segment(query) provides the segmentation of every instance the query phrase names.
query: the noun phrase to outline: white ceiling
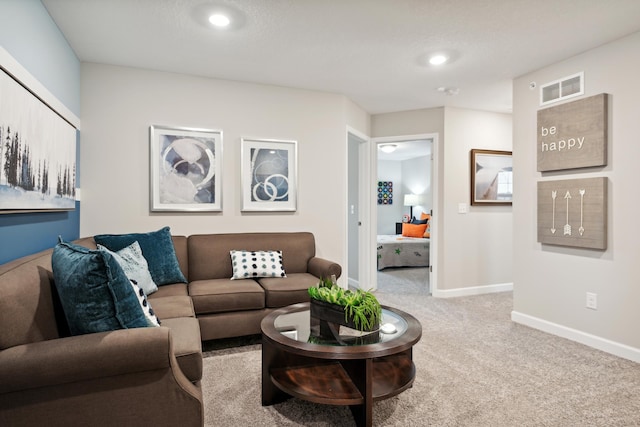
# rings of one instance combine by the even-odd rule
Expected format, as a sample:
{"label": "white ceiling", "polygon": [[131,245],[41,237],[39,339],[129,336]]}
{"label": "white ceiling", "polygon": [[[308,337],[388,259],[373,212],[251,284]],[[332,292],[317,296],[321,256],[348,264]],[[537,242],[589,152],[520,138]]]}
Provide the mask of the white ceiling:
{"label": "white ceiling", "polygon": [[[378,143],[378,160],[386,160],[401,161],[421,157],[428,156],[431,154],[432,144],[432,140],[410,140],[406,141],[401,141]],[[391,144],[396,145],[396,149],[390,153],[386,153],[379,149],[380,145],[384,145],[387,144]]]}
{"label": "white ceiling", "polygon": [[[640,0],[244,0],[208,2],[204,0],[41,0],[81,61],[120,65],[210,77],[324,91],[344,94],[371,114],[443,106],[450,106],[507,112],[512,108],[511,79],[640,30]],[[223,8],[233,15],[234,25],[224,30],[210,28],[206,22],[208,11]],[[428,54],[445,50],[454,60],[442,67],[429,66],[426,61]],[[459,94],[453,97],[437,90],[440,86],[459,88]]]}

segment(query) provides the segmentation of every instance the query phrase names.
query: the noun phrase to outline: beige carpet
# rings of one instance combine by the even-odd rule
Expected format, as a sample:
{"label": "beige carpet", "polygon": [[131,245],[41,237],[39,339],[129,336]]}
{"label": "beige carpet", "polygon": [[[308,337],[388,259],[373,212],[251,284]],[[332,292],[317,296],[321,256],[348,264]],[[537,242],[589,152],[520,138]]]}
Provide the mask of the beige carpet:
{"label": "beige carpet", "polygon": [[[374,426],[640,426],[640,365],[511,322],[512,294],[506,293],[447,299],[431,298],[421,289],[400,294],[381,288],[377,295],[383,304],[398,307],[412,314],[421,321],[424,335],[413,351],[418,375],[412,388],[393,398],[376,403],[374,409]],[[261,407],[261,355],[259,342],[253,337],[236,343],[246,344],[225,349],[218,345],[209,346],[204,362],[205,425],[211,426],[354,426],[349,408],[313,404],[294,399],[269,407]]]}

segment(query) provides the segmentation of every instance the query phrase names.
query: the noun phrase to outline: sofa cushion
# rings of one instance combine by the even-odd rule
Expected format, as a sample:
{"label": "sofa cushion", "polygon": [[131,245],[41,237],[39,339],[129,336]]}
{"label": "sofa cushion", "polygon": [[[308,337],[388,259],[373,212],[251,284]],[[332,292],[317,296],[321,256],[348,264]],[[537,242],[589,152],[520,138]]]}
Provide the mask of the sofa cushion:
{"label": "sofa cushion", "polygon": [[195,280],[189,284],[189,294],[192,299],[195,311],[198,315],[203,314],[247,310],[261,309],[265,307],[265,295],[264,290],[255,280],[247,280],[233,281],[228,279]]}
{"label": "sofa cushion", "polygon": [[202,347],[199,323],[197,319],[192,317],[182,317],[163,320],[161,326],[171,328],[171,337],[173,345],[173,351],[181,370],[190,381],[194,382],[199,381],[202,377],[203,364],[202,359]]}
{"label": "sofa cushion", "polygon": [[94,236],[95,242],[106,247],[112,251],[119,251],[137,241],[148,264],[151,275],[157,286],[176,283],[186,283],[187,281],[180,268],[171,236],[169,227],[165,227],[157,231],[146,233],[137,233],[117,235],[107,234],[98,235]]}
{"label": "sofa cushion", "polygon": [[148,296],[152,301],[156,298],[160,298],[170,296],[188,296],[188,285],[185,283],[175,283],[177,284],[172,284],[160,286],[157,291]]}
{"label": "sofa cushion", "polygon": [[129,279],[134,280],[139,287],[144,291],[146,295],[150,295],[158,289],[150,274],[147,262],[142,253],[139,243],[136,241],[130,245],[116,252],[111,251],[107,248],[98,244],[97,249],[102,250],[109,251],[116,259]]}
{"label": "sofa cushion", "polygon": [[69,243],[61,242],[54,248],[52,256],[52,265],[55,284],[71,334],[75,335],[128,328],[147,327],[147,321],[129,280],[120,266],[113,256],[106,251],[92,250]]}
{"label": "sofa cushion", "polygon": [[287,278],[261,278],[257,281],[265,291],[265,305],[269,308],[278,308],[297,303],[309,301],[308,288],[318,284],[319,278],[308,273],[290,273]]}
{"label": "sofa cushion", "polygon": [[230,251],[240,249],[252,251],[270,249],[282,251],[284,269],[287,274],[308,272],[308,261],[315,256],[315,242],[313,234],[308,232],[276,232],[274,233],[240,233],[197,235],[189,235],[188,240],[188,249],[189,277],[190,281],[210,279],[230,278],[233,274],[230,258]]}
{"label": "sofa cushion", "polygon": [[283,267],[281,251],[258,251],[232,250],[230,253],[233,271],[232,280],[262,277],[287,277]]}
{"label": "sofa cushion", "polygon": [[[23,257],[0,266],[0,326],[0,350],[19,345],[59,338],[62,333],[62,329],[68,329],[61,308],[56,303],[54,281],[51,266],[51,249],[39,253]],[[65,324],[64,328],[59,328],[58,324]]]}
{"label": "sofa cushion", "polygon": [[149,300],[153,307],[155,314],[163,321],[171,318],[188,317],[196,317],[191,298],[185,295],[180,295],[178,296],[171,296],[150,298]]}

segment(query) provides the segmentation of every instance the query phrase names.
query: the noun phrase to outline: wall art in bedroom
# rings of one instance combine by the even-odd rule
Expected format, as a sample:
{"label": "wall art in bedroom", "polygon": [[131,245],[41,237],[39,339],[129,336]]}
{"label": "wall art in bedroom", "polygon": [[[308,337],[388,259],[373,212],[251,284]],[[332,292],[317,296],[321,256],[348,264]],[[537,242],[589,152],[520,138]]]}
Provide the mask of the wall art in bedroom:
{"label": "wall art in bedroom", "polygon": [[379,205],[393,205],[393,181],[378,181],[378,195],[377,199]]}
{"label": "wall art in bedroom", "polygon": [[0,68],[0,213],[11,213],[47,210],[73,210],[75,206],[76,160],[76,132],[75,128],[3,70]]}
{"label": "wall art in bedroom", "polygon": [[297,141],[289,140],[280,140],[241,138],[241,153],[242,211],[296,211],[297,207]]}
{"label": "wall art in bedroom", "polygon": [[150,155],[151,211],[185,211],[189,212],[214,211],[222,211],[222,185],[221,181],[222,155],[222,131],[216,130],[152,125],[150,129]]}
{"label": "wall art in bedroom", "polygon": [[545,181],[538,182],[537,196],[538,200],[538,216],[537,220],[538,236],[538,241],[544,244],[557,245],[604,250],[607,246],[607,195],[608,179],[604,177],[585,178]]}

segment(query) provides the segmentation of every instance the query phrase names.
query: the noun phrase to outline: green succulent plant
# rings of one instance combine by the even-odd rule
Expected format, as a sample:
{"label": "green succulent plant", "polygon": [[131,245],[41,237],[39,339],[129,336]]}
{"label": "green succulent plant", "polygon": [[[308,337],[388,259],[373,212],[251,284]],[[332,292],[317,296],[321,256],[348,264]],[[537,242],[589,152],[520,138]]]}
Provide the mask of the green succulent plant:
{"label": "green succulent plant", "polygon": [[347,290],[340,287],[330,279],[321,279],[317,287],[310,287],[308,290],[309,296],[313,299],[344,307],[345,315],[345,321],[352,318],[357,330],[363,331],[373,329],[380,323],[382,315],[382,307],[373,293],[359,289],[355,291]]}

